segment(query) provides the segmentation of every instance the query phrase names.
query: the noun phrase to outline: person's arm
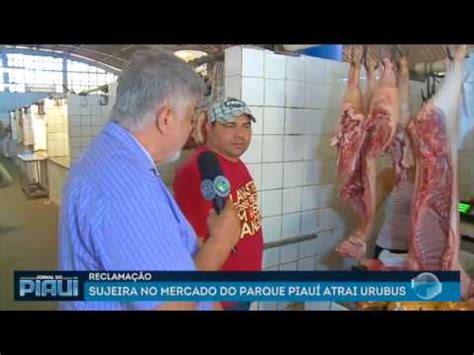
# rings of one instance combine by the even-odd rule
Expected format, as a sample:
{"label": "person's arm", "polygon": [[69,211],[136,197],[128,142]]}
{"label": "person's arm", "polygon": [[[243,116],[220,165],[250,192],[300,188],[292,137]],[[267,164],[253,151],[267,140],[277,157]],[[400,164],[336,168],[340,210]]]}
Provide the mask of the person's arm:
{"label": "person's arm", "polygon": [[[191,254],[186,245],[182,241],[180,229],[165,198],[159,197],[166,193],[147,181],[141,181],[132,192],[127,193],[127,202],[126,206],[110,200],[100,213],[105,217],[101,227],[95,226],[95,230],[100,230],[102,234],[97,236],[94,248],[99,254],[101,263],[106,270],[132,270],[181,271],[195,271],[196,267]],[[137,310],[193,310],[198,308],[199,303],[193,302],[176,302],[138,301],[129,303],[130,309]]]}
{"label": "person's arm", "polygon": [[[225,227],[221,230],[215,227],[212,221],[222,219],[229,219],[229,213],[234,221],[230,224],[237,224],[240,228],[240,221],[236,212],[233,207],[232,203],[229,204],[221,215],[217,216],[212,212],[212,204],[202,197],[200,189],[200,181],[199,172],[196,167],[190,165],[186,165],[177,171],[173,183],[174,196],[181,210],[193,228],[196,234],[199,248],[198,252],[194,255],[194,261],[198,270],[205,271],[218,271],[228,258],[231,248],[236,244],[230,245],[227,240],[229,235],[232,237],[231,227]],[[226,216],[221,218],[224,213]]]}
{"label": "person's arm", "polygon": [[198,270],[205,271],[219,271],[227,259],[232,249],[237,243],[241,234],[241,223],[232,201],[229,198],[226,202],[224,210],[218,216],[213,209],[208,219],[209,230],[210,236],[202,245],[194,257],[194,261]]}
{"label": "person's arm", "polygon": [[196,308],[197,303],[193,302],[164,302],[166,303],[162,303],[155,308],[154,310],[163,311],[170,311],[189,310],[195,310]]}
{"label": "person's arm", "polygon": [[200,249],[204,243],[204,238],[205,237],[197,236],[197,244]]}
{"label": "person's arm", "polygon": [[220,302],[216,302],[215,301],[213,310],[218,311],[222,311],[224,310],[221,303]]}

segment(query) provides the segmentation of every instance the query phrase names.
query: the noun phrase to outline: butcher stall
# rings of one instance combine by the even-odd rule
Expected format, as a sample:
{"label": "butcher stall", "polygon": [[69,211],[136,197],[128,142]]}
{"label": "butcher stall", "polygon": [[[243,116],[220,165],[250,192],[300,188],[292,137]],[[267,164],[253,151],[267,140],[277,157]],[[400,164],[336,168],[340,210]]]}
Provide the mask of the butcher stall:
{"label": "butcher stall", "polygon": [[[410,106],[410,72],[406,53],[394,51],[383,55],[379,64],[365,60],[368,85],[363,94],[359,86],[361,63],[353,57],[348,77],[348,83],[341,104],[341,114],[332,143],[337,149],[337,173],[339,180],[339,198],[348,204],[358,217],[355,227],[335,249],[340,255],[358,260],[352,269],[371,271],[460,271],[461,302],[362,303],[352,306],[358,309],[401,310],[474,310],[474,234],[473,181],[464,183],[465,175],[469,176],[474,162],[469,152],[473,147],[474,126],[473,105],[474,63],[468,53],[468,46],[446,46],[446,60],[436,63],[439,67],[427,77],[426,90],[421,90],[422,104],[414,110]],[[380,179],[378,166],[383,155],[392,160],[394,186],[385,199],[384,209],[391,209],[386,215],[376,243],[381,252],[373,257],[366,252],[369,239],[375,228],[377,211],[381,208],[378,201],[388,178]],[[397,239],[404,238],[406,242],[397,244]]]}
{"label": "butcher stall", "polygon": [[[263,267],[267,271],[282,270],[353,270],[460,271],[463,302],[437,304],[436,309],[470,308],[473,291],[474,260],[472,222],[462,217],[461,204],[474,199],[474,46],[434,45],[346,45],[324,50],[318,45],[283,45],[279,48],[266,49],[254,46],[231,46],[225,49],[224,66],[217,65],[218,61],[209,67],[210,101],[223,96],[240,98],[247,103],[257,119],[252,128],[252,139],[249,149],[242,157],[259,189],[265,244]],[[420,308],[415,304],[341,304],[309,301],[304,308],[313,310],[378,308],[389,310]],[[289,304],[260,304],[258,309],[285,309]],[[377,256],[375,252],[381,235],[386,248]],[[400,187],[409,186],[409,193],[390,194]],[[190,146],[204,139],[197,133]],[[404,203],[402,213],[396,214],[400,200]],[[205,115],[200,115],[197,126],[203,126]],[[389,248],[394,239],[405,243]]]}

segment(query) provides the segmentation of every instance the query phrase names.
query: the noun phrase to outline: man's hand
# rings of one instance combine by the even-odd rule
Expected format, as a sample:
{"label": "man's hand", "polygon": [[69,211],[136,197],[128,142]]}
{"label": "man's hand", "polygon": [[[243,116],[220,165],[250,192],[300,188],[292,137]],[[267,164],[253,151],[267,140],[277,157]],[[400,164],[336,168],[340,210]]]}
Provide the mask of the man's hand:
{"label": "man's hand", "polygon": [[209,240],[206,242],[218,243],[230,251],[239,241],[241,234],[241,222],[238,216],[238,214],[232,202],[229,198],[226,202],[224,209],[219,216],[213,209],[207,221],[209,229]]}
{"label": "man's hand", "polygon": [[213,310],[218,311],[223,311],[223,308],[220,302],[216,302],[215,301]]}
{"label": "man's hand", "polygon": [[191,302],[164,302],[155,308],[155,310],[162,311],[185,311],[196,310],[196,307],[197,303]]}
{"label": "man's hand", "polygon": [[213,209],[208,219],[209,233],[209,237],[200,248],[194,258],[198,270],[203,271],[218,271],[226,261],[232,249],[240,239],[241,231],[241,223],[238,214],[231,201],[227,200],[223,211],[218,216]]}

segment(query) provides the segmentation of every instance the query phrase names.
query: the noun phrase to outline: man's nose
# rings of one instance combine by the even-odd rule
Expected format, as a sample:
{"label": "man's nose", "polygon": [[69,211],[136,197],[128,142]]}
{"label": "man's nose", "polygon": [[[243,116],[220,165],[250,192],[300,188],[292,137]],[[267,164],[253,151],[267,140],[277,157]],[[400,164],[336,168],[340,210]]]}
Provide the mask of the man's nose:
{"label": "man's nose", "polygon": [[243,128],[237,128],[234,133],[235,137],[240,138],[244,138],[244,133],[245,133]]}

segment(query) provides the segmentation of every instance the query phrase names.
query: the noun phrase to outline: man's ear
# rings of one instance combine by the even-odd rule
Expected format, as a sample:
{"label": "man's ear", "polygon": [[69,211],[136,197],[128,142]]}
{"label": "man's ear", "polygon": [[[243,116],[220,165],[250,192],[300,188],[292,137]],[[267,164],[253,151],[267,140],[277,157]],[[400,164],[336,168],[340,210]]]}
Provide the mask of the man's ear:
{"label": "man's ear", "polygon": [[207,136],[211,130],[213,125],[212,122],[211,123],[209,119],[207,119],[205,125],[205,129]]}
{"label": "man's ear", "polygon": [[172,117],[174,113],[168,105],[164,105],[164,106],[159,109],[160,110],[155,111],[155,123],[160,133],[165,134],[169,131],[172,121]]}

